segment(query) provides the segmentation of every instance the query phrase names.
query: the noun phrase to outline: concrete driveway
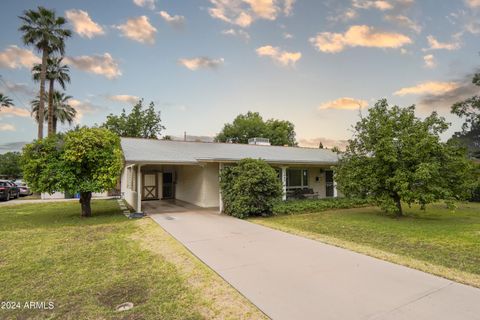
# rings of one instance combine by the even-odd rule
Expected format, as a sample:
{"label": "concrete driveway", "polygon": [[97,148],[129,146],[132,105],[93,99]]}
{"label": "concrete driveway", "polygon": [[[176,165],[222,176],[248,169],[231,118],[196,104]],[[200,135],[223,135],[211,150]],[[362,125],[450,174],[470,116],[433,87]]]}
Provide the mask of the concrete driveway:
{"label": "concrete driveway", "polygon": [[480,290],[425,273],[339,248],[208,211],[185,212],[151,215],[153,219],[197,256],[270,317],[274,319],[428,319],[480,319]]}

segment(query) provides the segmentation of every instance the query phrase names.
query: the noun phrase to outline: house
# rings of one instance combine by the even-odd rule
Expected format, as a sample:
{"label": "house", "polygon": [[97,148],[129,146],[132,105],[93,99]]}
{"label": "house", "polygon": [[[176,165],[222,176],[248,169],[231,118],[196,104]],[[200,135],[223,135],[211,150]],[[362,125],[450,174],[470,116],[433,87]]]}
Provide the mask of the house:
{"label": "house", "polygon": [[274,146],[269,145],[268,140],[256,138],[250,140],[248,144],[173,141],[131,138],[121,138],[121,144],[125,159],[125,165],[121,178],[121,191],[124,198],[135,210],[142,211],[142,201],[160,201],[170,199],[177,199],[203,208],[218,207],[221,212],[223,208],[219,185],[219,174],[223,167],[237,162],[245,158],[262,159],[278,170],[279,178],[282,182],[284,191],[283,198],[296,189],[309,188],[320,198],[337,196],[336,186],[333,180],[332,166],[337,165],[339,155],[327,149]]}

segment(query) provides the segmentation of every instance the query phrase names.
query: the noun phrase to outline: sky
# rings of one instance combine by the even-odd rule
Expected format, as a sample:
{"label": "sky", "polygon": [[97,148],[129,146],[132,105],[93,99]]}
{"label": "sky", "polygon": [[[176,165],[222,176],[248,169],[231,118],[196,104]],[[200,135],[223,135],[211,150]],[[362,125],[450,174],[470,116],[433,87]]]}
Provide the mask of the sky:
{"label": "sky", "polygon": [[30,115],[30,101],[38,91],[39,85],[31,80],[31,66],[39,61],[40,53],[22,43],[19,16],[25,10],[43,6],[66,18],[73,35],[66,43],[65,61],[71,66],[71,81],[65,92],[73,97],[69,103],[78,110],[77,124],[90,126],[103,123],[108,113],[119,114],[124,107],[128,111],[141,97],[147,104],[152,100],[160,112],[167,135],[213,136],[238,115],[250,111],[260,112],[264,119],[274,118],[293,121],[300,145],[317,147],[321,140],[326,147],[343,146],[352,134],[352,127],[378,99],[386,98],[393,105],[408,106],[416,103],[418,117],[425,117],[435,110],[452,124],[444,139],[461,128],[462,120],[450,113],[451,103],[479,93],[471,83],[472,75],[480,66],[480,0],[343,0],[203,0],[187,1],[169,0],[53,1],[3,0],[0,5],[0,91],[13,99],[16,106],[0,110],[0,143],[31,141],[36,138],[37,128]]}

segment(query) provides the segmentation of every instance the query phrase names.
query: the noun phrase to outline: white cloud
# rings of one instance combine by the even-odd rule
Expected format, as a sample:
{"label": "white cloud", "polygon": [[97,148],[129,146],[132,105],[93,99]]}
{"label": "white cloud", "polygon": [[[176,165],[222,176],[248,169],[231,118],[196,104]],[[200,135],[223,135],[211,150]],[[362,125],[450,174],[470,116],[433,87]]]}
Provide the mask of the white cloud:
{"label": "white cloud", "polygon": [[8,48],[0,52],[0,67],[15,69],[24,67],[25,68],[31,69],[35,63],[36,64],[41,63],[41,59],[34,54],[31,50],[24,49],[19,47],[15,45],[10,45]]}
{"label": "white cloud", "polygon": [[447,43],[449,42],[441,42],[437,40],[434,36],[430,35],[426,37],[429,45],[429,48],[423,49],[424,51],[431,50],[455,50],[460,49],[461,45],[458,41],[458,40],[453,42]]}
{"label": "white cloud", "polygon": [[14,125],[6,123],[0,123],[0,131],[16,131],[16,129]]}
{"label": "white cloud", "polygon": [[330,53],[334,53],[342,51],[347,47],[365,47],[388,48],[399,48],[405,45],[412,43],[412,41],[408,36],[398,33],[383,32],[375,30],[374,28],[364,25],[353,25],[344,33],[339,33],[325,32],[319,33],[314,37],[310,38],[310,42],[315,46],[318,51]]}
{"label": "white cloud", "polygon": [[97,112],[100,110],[104,109],[103,107],[97,106],[93,104],[89,101],[82,101],[75,99],[69,99],[69,104],[77,111],[75,119],[75,123],[80,123],[83,117],[87,114],[92,114]]}
{"label": "white cloud", "polygon": [[270,45],[260,47],[255,50],[259,56],[265,57],[269,57],[279,64],[283,66],[294,66],[295,64],[303,55],[299,52],[290,52],[284,51],[277,47],[270,46]]}
{"label": "white cloud", "polygon": [[24,83],[16,83],[6,80],[5,83],[5,85],[9,92],[10,91],[20,93],[27,96],[31,97],[35,95],[36,94],[35,90],[34,90],[26,84]]}
{"label": "white cloud", "polygon": [[149,10],[154,10],[155,8],[156,0],[133,0],[133,3],[138,6],[141,7],[145,7],[151,9]]}
{"label": "white cloud", "polygon": [[31,115],[30,111],[24,108],[13,106],[9,107],[1,108],[0,111],[0,115],[14,116],[23,117],[30,117]]}
{"label": "white cloud", "polygon": [[345,150],[348,144],[348,140],[334,139],[323,137],[320,137],[316,138],[300,138],[298,141],[300,147],[318,148],[321,142],[324,147],[324,148],[328,148],[330,149],[334,147],[338,147],[341,150]]}
{"label": "white cloud", "polygon": [[161,11],[158,13],[162,19],[170,25],[176,28],[181,28],[184,26],[185,22],[185,17],[183,16],[177,15],[171,16],[168,12],[164,11]]}
{"label": "white cloud", "polygon": [[353,0],[352,3],[354,7],[361,9],[367,9],[374,8],[383,11],[390,10],[394,8],[392,4],[390,2],[381,0],[374,1],[372,0]]}
{"label": "white cloud", "polygon": [[356,18],[358,15],[358,14],[356,10],[352,8],[348,8],[346,9],[335,16],[331,16],[327,18],[328,20],[336,22],[338,21],[342,21],[344,22],[349,21]]}
{"label": "white cloud", "polygon": [[368,102],[366,100],[356,99],[348,97],[344,97],[329,101],[323,103],[319,106],[319,110],[331,109],[348,110],[357,110],[368,106]]}
{"label": "white cloud", "polygon": [[430,68],[435,68],[437,64],[434,55],[430,54],[429,54],[423,57],[425,63],[425,67]]}
{"label": "white cloud", "polygon": [[85,56],[71,57],[66,57],[65,62],[72,65],[78,69],[84,71],[104,76],[109,79],[113,79],[118,77],[122,75],[121,71],[119,68],[118,63],[109,53],[105,53],[102,55]]}
{"label": "white cloud", "polygon": [[65,14],[67,18],[73,26],[74,31],[83,37],[91,38],[98,35],[102,35],[105,33],[102,27],[91,19],[89,15],[86,11],[76,9],[66,10]]}
{"label": "white cloud", "polygon": [[480,8],[480,0],[465,0],[465,1],[467,5],[468,6],[472,8]]}
{"label": "white cloud", "polygon": [[215,69],[219,67],[224,63],[224,58],[214,59],[206,57],[195,57],[197,58],[193,58],[187,59],[188,58],[179,59],[178,62],[181,65],[193,71],[200,69],[208,68],[209,69]]}
{"label": "white cloud", "polygon": [[402,15],[387,15],[384,17],[386,21],[389,21],[394,23],[400,26],[408,28],[412,30],[417,33],[421,33],[422,27],[417,23],[406,16]]}
{"label": "white cloud", "polygon": [[282,13],[287,16],[292,14],[294,0],[210,0],[211,6],[208,10],[211,17],[242,27],[247,27],[253,23],[256,19],[274,20]]}
{"label": "white cloud", "polygon": [[122,35],[132,40],[142,43],[146,43],[151,44],[155,43],[155,34],[158,30],[153,26],[151,25],[147,16],[140,16],[136,18],[131,18],[127,20],[127,22],[121,25],[114,26],[122,32]]}
{"label": "white cloud", "polygon": [[232,36],[236,36],[244,39],[245,40],[249,40],[250,38],[250,34],[242,29],[234,29],[230,28],[232,29],[221,30],[223,31],[221,32],[223,35]]}
{"label": "white cloud", "polygon": [[109,100],[119,102],[132,104],[136,104],[140,99],[138,96],[128,95],[111,95],[107,97]]}
{"label": "white cloud", "polygon": [[287,32],[285,32],[282,34],[284,39],[291,39],[295,37],[291,34]]}
{"label": "white cloud", "polygon": [[424,94],[429,95],[440,95],[445,93],[456,89],[459,85],[455,82],[446,82],[430,81],[428,82],[421,83],[414,86],[401,88],[393,94],[399,96]]}

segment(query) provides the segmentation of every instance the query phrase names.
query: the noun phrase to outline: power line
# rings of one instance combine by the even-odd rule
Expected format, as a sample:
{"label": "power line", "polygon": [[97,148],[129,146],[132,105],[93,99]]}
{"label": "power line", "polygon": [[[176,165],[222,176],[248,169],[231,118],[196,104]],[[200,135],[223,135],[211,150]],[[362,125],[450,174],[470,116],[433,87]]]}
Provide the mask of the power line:
{"label": "power line", "polygon": [[11,90],[1,74],[0,75],[0,80],[3,84],[7,92],[8,90],[19,102],[20,100],[21,106],[22,104],[23,108],[28,110],[31,108],[26,108],[24,103],[13,90]]}

